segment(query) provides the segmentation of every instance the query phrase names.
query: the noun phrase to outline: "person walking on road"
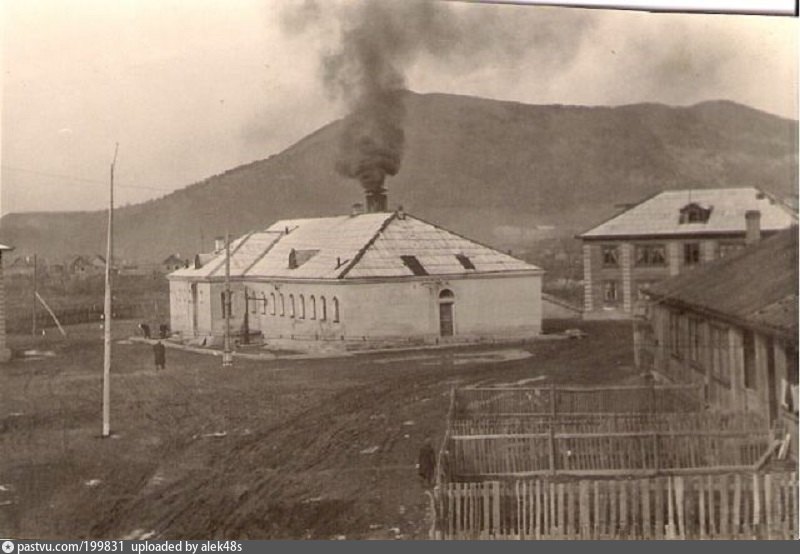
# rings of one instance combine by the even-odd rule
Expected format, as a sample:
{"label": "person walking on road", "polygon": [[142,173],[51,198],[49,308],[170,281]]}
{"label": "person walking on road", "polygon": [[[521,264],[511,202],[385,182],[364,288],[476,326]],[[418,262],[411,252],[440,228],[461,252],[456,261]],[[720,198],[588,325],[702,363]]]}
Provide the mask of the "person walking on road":
{"label": "person walking on road", "polygon": [[427,437],[423,445],[420,449],[418,457],[418,473],[426,487],[431,487],[434,482],[436,463],[436,455],[432,445],[430,437]]}
{"label": "person walking on road", "polygon": [[162,369],[161,370],[165,369],[165,347],[160,340],[155,343],[153,347],[155,363],[156,370]]}

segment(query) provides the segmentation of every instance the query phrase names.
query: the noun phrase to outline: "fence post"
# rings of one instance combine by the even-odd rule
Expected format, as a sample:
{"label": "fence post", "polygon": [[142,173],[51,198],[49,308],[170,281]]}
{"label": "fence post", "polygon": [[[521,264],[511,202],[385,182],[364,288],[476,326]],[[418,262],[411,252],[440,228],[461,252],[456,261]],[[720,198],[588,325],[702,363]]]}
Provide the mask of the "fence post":
{"label": "fence post", "polygon": [[551,473],[555,476],[557,474],[555,450],[555,446],[554,427],[557,415],[556,402],[555,385],[551,383],[550,390],[551,416],[549,431],[549,457]]}

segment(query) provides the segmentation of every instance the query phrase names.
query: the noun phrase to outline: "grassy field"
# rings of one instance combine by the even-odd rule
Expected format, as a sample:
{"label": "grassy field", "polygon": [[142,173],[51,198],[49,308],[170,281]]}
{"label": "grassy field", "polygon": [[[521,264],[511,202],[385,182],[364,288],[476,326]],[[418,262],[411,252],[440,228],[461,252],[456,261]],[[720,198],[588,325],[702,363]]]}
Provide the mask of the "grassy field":
{"label": "grassy field", "polygon": [[[100,439],[102,350],[101,330],[95,325],[72,327],[68,337],[11,337],[12,348],[51,351],[54,355],[19,358],[0,368],[0,452],[0,536],[60,538],[121,537],[150,533],[156,538],[426,538],[426,499],[414,466],[419,447],[428,434],[438,442],[444,430],[450,387],[477,382],[506,382],[546,375],[545,383],[594,383],[617,382],[633,378],[630,325],[615,323],[571,323],[589,333],[583,340],[538,340],[519,347],[472,347],[449,351],[421,351],[325,360],[255,362],[237,359],[234,369],[222,369],[218,357],[167,349],[167,370],[155,372],[149,345],[115,343],[112,389],[112,438]],[[134,333],[134,322],[115,326],[119,340]]]}
{"label": "grassy field", "polygon": [[[82,279],[76,278],[62,279],[45,276],[39,277],[37,288],[39,293],[63,324],[99,321],[103,309],[104,295],[104,276],[97,274]],[[169,318],[169,284],[164,274],[148,275],[121,275],[114,278],[113,293],[115,318],[128,316],[150,322],[152,328],[158,328],[158,323],[167,322]],[[10,332],[25,333],[32,330],[33,316],[33,276],[18,276],[7,277],[5,284],[6,288],[7,327]],[[55,323],[38,300],[35,304],[38,331],[55,328]]]}

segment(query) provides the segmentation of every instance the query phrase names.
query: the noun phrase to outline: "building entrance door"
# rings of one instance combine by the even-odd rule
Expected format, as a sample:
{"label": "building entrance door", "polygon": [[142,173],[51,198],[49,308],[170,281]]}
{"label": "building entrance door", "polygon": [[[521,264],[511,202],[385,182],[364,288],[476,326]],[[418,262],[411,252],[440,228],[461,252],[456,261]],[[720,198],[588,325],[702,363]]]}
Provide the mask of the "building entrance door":
{"label": "building entrance door", "polygon": [[454,336],[454,296],[452,291],[446,289],[440,292],[439,297],[439,312],[440,336],[445,337]]}

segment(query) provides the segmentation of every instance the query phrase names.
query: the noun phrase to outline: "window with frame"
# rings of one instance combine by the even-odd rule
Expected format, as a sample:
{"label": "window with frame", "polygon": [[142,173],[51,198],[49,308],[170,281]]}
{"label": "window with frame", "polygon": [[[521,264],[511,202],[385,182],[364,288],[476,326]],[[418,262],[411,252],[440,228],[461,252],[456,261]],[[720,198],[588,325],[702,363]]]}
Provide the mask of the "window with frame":
{"label": "window with frame", "polygon": [[689,358],[695,365],[699,365],[701,361],[702,344],[702,320],[695,317],[687,317],[687,342]]}
{"label": "window with frame", "polygon": [[262,308],[262,315],[266,315],[267,313],[267,299],[266,294],[262,292],[261,296]]}
{"label": "window with frame", "polygon": [[289,317],[294,318],[295,318],[296,314],[295,309],[295,302],[294,295],[290,293],[289,298]]}
{"label": "window with frame", "polygon": [[303,294],[299,294],[299,319],[305,319],[306,315],[305,303],[305,299]]}
{"label": "window with frame", "polygon": [[709,327],[709,340],[711,371],[713,377],[724,384],[729,386],[731,381],[730,369],[728,331],[726,328],[711,324]]}
{"label": "window with frame", "polygon": [[270,295],[270,315],[276,315],[276,296],[273,292]]}
{"label": "window with frame", "polygon": [[602,263],[603,267],[618,267],[619,263],[619,249],[617,245],[602,245],[601,249],[602,257]]}
{"label": "window with frame", "polygon": [[664,245],[658,244],[660,245],[636,245],[635,249],[637,266],[652,266],[656,267],[666,265],[666,251]]}
{"label": "window with frame", "polygon": [[283,293],[279,293],[280,309],[280,316],[283,317],[285,316],[285,299]]}
{"label": "window with frame", "polygon": [[700,243],[694,242],[692,243],[686,243],[683,245],[684,253],[684,265],[695,265],[700,263],[701,259],[701,250]]}
{"label": "window with frame", "polygon": [[338,323],[340,320],[340,318],[339,301],[337,297],[333,297],[332,301],[333,313],[333,322]]}
{"label": "window with frame", "polygon": [[310,305],[309,307],[310,315],[310,319],[315,321],[316,317],[316,300],[314,295],[311,295],[309,301]]}
{"label": "window with frame", "polygon": [[683,207],[680,211],[679,224],[692,223],[707,223],[709,219],[712,207],[704,207],[694,203],[690,203]]}
{"label": "window with frame", "polygon": [[755,337],[753,332],[745,330],[743,334],[743,377],[744,387],[748,389],[757,389],[756,377],[755,354]]}
{"label": "window with frame", "polygon": [[681,334],[680,315],[675,312],[669,312],[668,343],[670,354],[677,358],[681,358]]}
{"label": "window with frame", "polygon": [[327,310],[326,299],[323,295],[320,298],[320,320],[325,321],[327,318]]}
{"label": "window with frame", "polygon": [[606,305],[616,305],[619,301],[619,297],[618,282],[615,280],[604,280],[602,284],[603,288],[603,300]]}

